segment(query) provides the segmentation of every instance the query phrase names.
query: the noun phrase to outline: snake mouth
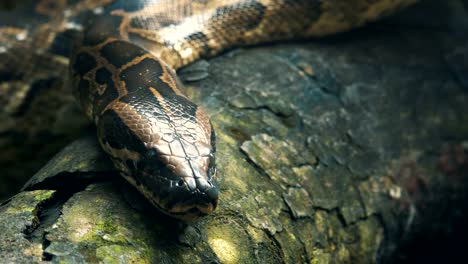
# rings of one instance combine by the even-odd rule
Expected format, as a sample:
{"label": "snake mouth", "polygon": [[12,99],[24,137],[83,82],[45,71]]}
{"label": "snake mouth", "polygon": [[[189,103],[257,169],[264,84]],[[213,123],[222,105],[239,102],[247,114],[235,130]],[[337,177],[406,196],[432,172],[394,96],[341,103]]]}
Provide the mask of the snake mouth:
{"label": "snake mouth", "polygon": [[180,219],[184,221],[195,221],[202,217],[207,215],[211,213],[215,210],[217,206],[218,200],[207,203],[192,204],[186,203],[179,203],[175,205],[168,210],[165,211],[169,214],[176,218]]}
{"label": "snake mouth", "polygon": [[167,208],[165,211],[176,218],[186,221],[194,221],[201,217],[205,216],[212,213],[217,207],[219,201],[218,198],[219,192],[216,188],[212,188],[203,192],[199,192],[192,193],[188,199],[184,199],[180,200]]}

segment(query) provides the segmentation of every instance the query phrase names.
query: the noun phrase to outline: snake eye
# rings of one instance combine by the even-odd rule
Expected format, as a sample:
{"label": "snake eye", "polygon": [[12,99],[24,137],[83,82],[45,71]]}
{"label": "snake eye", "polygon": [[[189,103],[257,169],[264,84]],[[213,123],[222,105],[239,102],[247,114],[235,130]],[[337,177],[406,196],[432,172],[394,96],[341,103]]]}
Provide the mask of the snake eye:
{"label": "snake eye", "polygon": [[171,187],[174,186],[178,187],[182,187],[185,186],[185,183],[182,179],[177,181],[172,180],[171,183]]}
{"label": "snake eye", "polygon": [[185,184],[183,180],[179,180],[176,185],[176,186],[180,187],[185,185],[183,184]]}

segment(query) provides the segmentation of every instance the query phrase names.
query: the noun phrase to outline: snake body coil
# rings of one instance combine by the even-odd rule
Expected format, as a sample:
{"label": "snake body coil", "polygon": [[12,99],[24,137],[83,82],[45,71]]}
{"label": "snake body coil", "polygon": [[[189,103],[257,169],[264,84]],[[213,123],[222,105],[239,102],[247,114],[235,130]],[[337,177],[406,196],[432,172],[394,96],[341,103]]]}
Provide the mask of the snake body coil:
{"label": "snake body coil", "polygon": [[[201,57],[209,57],[236,46],[249,45],[287,39],[293,39],[325,35],[345,30],[376,18],[386,12],[408,4],[415,0],[345,1],[298,0],[211,0],[143,1],[103,0],[92,3],[88,1],[76,1],[68,10],[66,1],[41,0],[34,7],[34,12],[50,17],[49,26],[54,20],[65,28],[72,23],[80,33],[74,42],[73,50],[62,54],[70,54],[70,68],[74,94],[87,116],[97,127],[99,141],[102,147],[110,156],[117,170],[160,210],[174,217],[190,221],[210,213],[217,207],[219,192],[216,182],[215,155],[215,134],[207,114],[184,95],[184,88],[174,71]],[[8,36],[19,27],[0,27],[0,40],[7,43],[12,41]],[[0,65],[0,74],[8,68]]]}
{"label": "snake body coil", "polygon": [[[115,166],[126,179],[143,193],[154,205],[172,216],[189,221],[212,212],[217,206],[219,193],[215,180],[215,135],[207,114],[184,96],[182,85],[173,70],[203,56],[209,56],[234,45],[251,44],[263,41],[298,37],[302,36],[314,19],[312,11],[317,10],[317,1],[305,1],[272,2],[267,6],[258,1],[233,1],[229,4],[219,1],[211,6],[182,19],[171,26],[157,31],[157,36],[147,28],[138,28],[138,22],[146,18],[147,10],[154,7],[147,5],[140,9],[133,6],[123,6],[120,1],[104,10],[107,15],[89,19],[80,44],[75,50],[70,63],[76,97],[87,115],[96,125],[101,146],[111,157]],[[283,17],[288,23],[281,22],[277,17]]]}

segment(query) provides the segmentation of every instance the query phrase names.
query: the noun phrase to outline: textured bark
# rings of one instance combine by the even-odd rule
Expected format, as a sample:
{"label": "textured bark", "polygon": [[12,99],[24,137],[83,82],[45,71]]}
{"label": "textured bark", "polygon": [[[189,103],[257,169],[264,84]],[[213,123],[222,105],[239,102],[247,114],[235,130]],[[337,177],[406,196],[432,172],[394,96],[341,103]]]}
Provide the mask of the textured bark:
{"label": "textured bark", "polygon": [[[0,259],[20,262],[33,261],[97,262],[176,263],[182,262],[261,263],[367,263],[391,261],[399,248],[421,234],[441,230],[457,216],[448,214],[465,198],[468,163],[468,97],[465,73],[468,50],[465,36],[453,34],[447,15],[462,2],[452,1],[441,7],[437,0],[414,6],[404,14],[357,31],[324,40],[235,50],[212,60],[187,67],[180,72],[188,87],[189,96],[207,109],[217,133],[217,165],[221,181],[221,203],[215,213],[194,224],[177,223],[156,211],[114,172],[92,136],[78,140],[63,150],[32,178],[23,191],[0,206],[0,235]],[[424,17],[437,17],[432,20],[409,24],[407,18],[419,15],[422,9],[427,11]]]}

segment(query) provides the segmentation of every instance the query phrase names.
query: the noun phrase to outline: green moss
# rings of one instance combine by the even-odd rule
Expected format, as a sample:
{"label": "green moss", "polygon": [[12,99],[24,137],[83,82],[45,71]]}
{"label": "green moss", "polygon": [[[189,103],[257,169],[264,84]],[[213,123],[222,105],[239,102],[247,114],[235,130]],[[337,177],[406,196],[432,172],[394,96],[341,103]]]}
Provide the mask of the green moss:
{"label": "green moss", "polygon": [[[5,213],[9,214],[32,213],[37,209],[37,205],[42,202],[51,198],[56,191],[50,190],[37,190],[35,191],[23,192],[16,196],[15,197],[5,211]],[[32,199],[35,202],[31,202]]]}
{"label": "green moss", "polygon": [[15,207],[10,207],[4,212],[7,214],[16,214],[25,213],[29,213],[33,212],[36,208],[35,207],[25,206],[17,206]]}
{"label": "green moss", "polygon": [[47,200],[51,198],[55,192],[54,190],[50,190],[48,191],[44,191],[34,196],[34,199],[37,201],[43,201]]}
{"label": "green moss", "polygon": [[318,248],[315,248],[313,251],[313,257],[310,262],[312,264],[313,264],[332,263],[331,259],[331,255],[322,249]]}
{"label": "green moss", "polygon": [[152,263],[144,254],[134,247],[129,246],[113,245],[108,245],[110,246],[105,246],[97,248],[96,253],[97,258],[101,260],[104,263],[112,264],[123,263]]}
{"label": "green moss", "polygon": [[347,248],[351,257],[356,260],[359,260],[365,263],[369,263],[374,262],[373,256],[374,256],[381,244],[383,239],[383,229],[380,223],[376,217],[370,217],[367,219],[359,222],[349,228],[349,232],[354,233],[357,239],[354,243],[349,245]]}
{"label": "green moss", "polygon": [[352,263],[350,257],[350,253],[348,249],[344,246],[346,244],[341,244],[337,250],[337,253],[336,258],[338,263]]}
{"label": "green moss", "polygon": [[299,236],[298,237],[297,229],[294,228],[293,223],[290,218],[288,214],[284,213],[280,215],[280,220],[283,227],[282,231],[275,235],[276,240],[280,246],[282,254],[286,263],[304,263],[305,261],[304,250],[302,242]]}
{"label": "green moss", "polygon": [[305,251],[308,259],[312,259],[313,254],[314,246],[317,240],[317,236],[318,232],[316,228],[310,220],[311,219],[304,219],[304,218],[297,221],[295,226],[296,230],[296,232],[301,242],[304,246]]}
{"label": "green moss", "polygon": [[209,225],[206,231],[207,240],[211,248],[221,262],[226,264],[233,263],[249,263],[253,261],[252,257],[251,246],[247,235],[243,232],[238,232],[242,227],[233,222],[229,224],[217,225]]}
{"label": "green moss", "polygon": [[[109,183],[92,184],[85,190],[74,195],[63,207],[63,213],[58,222],[48,235],[51,245],[56,245],[53,249],[52,255],[57,256],[57,260],[66,260],[72,257],[70,252],[77,252],[86,259],[93,262],[114,263],[115,260],[126,263],[153,263],[155,259],[167,258],[166,253],[155,246],[155,238],[160,231],[156,225],[149,219],[138,214],[123,200],[119,190]],[[67,244],[76,245],[72,251],[56,246]]]}

